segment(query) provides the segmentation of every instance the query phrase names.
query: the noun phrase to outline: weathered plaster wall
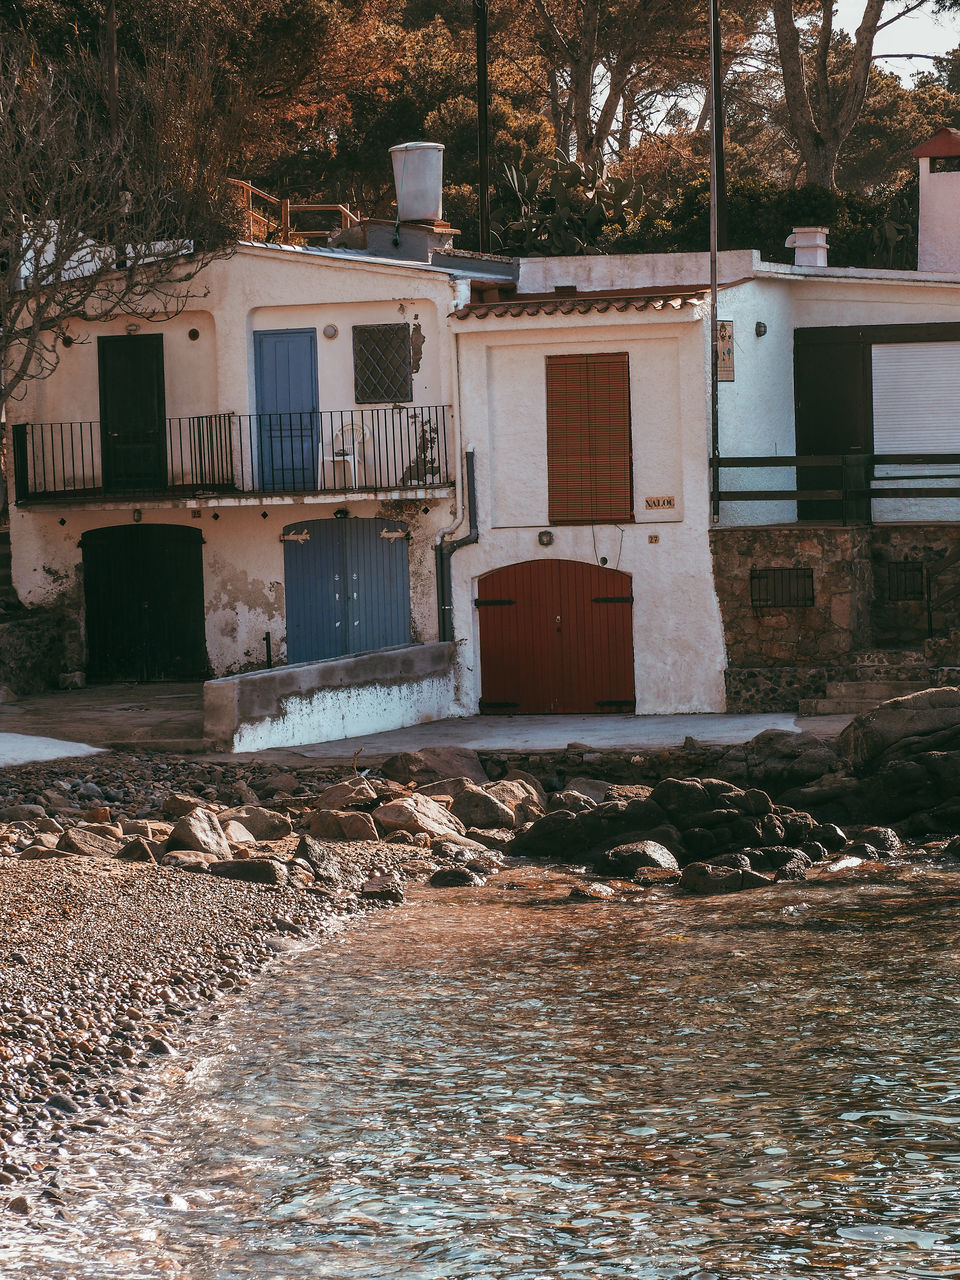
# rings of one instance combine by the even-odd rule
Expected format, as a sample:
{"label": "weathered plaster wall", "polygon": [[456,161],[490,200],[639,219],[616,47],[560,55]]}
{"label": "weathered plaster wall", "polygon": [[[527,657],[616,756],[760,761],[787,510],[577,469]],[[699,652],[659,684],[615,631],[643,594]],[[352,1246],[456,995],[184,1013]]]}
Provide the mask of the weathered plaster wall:
{"label": "weathered plaster wall", "polygon": [[[496,568],[532,559],[551,558],[603,563],[630,574],[633,582],[635,678],[638,714],[724,709],[722,625],[713,587],[708,538],[709,493],[706,461],[709,449],[708,388],[705,377],[705,328],[700,308],[628,315],[612,326],[604,316],[582,317],[576,325],[551,317],[466,320],[459,326],[462,432],[466,447],[477,450],[479,543],[459,550],[453,559],[453,614],[459,650],[461,704],[466,714],[476,711],[480,693],[480,665],[475,597],[478,578]],[[573,351],[628,351],[630,359],[636,524],[581,526],[549,525],[547,517],[544,357]],[[674,509],[646,509],[647,496],[673,496]],[[554,537],[552,546],[540,547],[537,534],[548,528]]]}
{"label": "weathered plaster wall", "polygon": [[[265,632],[270,634],[274,662],[285,659],[285,617],[282,531],[286,526],[308,520],[332,517],[333,505],[285,501],[262,506],[235,506],[209,499],[176,506],[144,503],[141,509],[143,522],[186,525],[202,530],[207,651],[212,671],[218,675],[262,666],[266,659]],[[112,509],[12,510],[13,580],[22,601],[28,605],[59,605],[78,632],[82,632],[83,599],[81,537],[87,530],[132,522],[132,505]],[[357,499],[346,507],[352,516],[407,520],[410,527],[411,629],[416,640],[436,640],[437,626],[433,547],[438,531],[450,517],[449,505]]]}
{"label": "weathered plaster wall", "polygon": [[453,700],[453,645],[436,643],[316,663],[308,663],[207,682],[204,688],[204,736],[234,751],[251,751],[325,741],[400,728],[449,716]]}

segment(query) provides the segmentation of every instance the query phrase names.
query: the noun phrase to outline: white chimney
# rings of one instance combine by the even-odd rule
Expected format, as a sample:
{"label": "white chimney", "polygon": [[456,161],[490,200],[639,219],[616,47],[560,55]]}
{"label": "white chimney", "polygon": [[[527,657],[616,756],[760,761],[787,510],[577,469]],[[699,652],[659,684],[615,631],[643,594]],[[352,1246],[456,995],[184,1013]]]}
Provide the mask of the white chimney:
{"label": "white chimney", "polygon": [[919,184],[918,269],[922,271],[960,273],[960,130],[943,128],[925,143],[914,149],[912,154],[919,160]]}
{"label": "white chimney", "polygon": [[826,267],[828,263],[827,239],[829,228],[822,226],[808,226],[804,227],[796,227],[785,242],[785,247],[795,249],[795,265],[800,266]]}
{"label": "white chimney", "polygon": [[442,186],[443,144],[428,142],[413,142],[390,147],[397,193],[398,218],[400,222],[437,222],[442,220]]}

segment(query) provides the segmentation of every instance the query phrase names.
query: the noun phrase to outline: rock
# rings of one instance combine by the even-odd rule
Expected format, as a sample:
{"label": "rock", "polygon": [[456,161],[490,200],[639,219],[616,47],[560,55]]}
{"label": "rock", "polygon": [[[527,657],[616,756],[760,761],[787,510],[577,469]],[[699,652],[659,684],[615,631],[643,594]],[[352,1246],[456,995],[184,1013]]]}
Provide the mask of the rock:
{"label": "rock", "polygon": [[281,793],[292,794],[299,790],[300,786],[299,778],[293,773],[277,773],[265,781],[260,789],[263,796],[268,797]]}
{"label": "rock", "polygon": [[195,851],[177,852],[163,851],[160,857],[160,865],[192,873],[202,873],[207,871],[211,860],[208,856]]}
{"label": "rock", "polygon": [[172,830],[172,824],[156,821],[150,821],[139,819],[123,819],[120,824],[121,831],[126,836],[141,836],[151,840],[161,841],[166,839]]}
{"label": "rock", "polygon": [[231,848],[256,845],[257,841],[253,835],[242,823],[235,819],[229,819],[221,824],[224,836]]}
{"label": "rock", "polygon": [[839,827],[831,823],[826,823],[814,827],[810,833],[810,837],[829,851],[836,851],[843,848],[847,842],[847,836]]}
{"label": "rock", "polygon": [[209,864],[208,871],[216,877],[259,884],[282,885],[287,882],[288,876],[286,867],[275,859],[267,858],[251,858],[240,860],[229,859],[213,861]]}
{"label": "rock", "polygon": [[798,860],[805,866],[810,866],[810,860],[800,849],[788,846],[771,846],[762,850],[762,855],[767,864],[772,868],[776,870]]}
{"label": "rock", "polygon": [[337,886],[341,885],[346,877],[343,864],[337,853],[325,847],[309,836],[303,836],[297,845],[293,856],[307,864],[318,882]]}
{"label": "rock", "polygon": [[568,895],[568,900],[575,901],[606,901],[616,896],[615,890],[608,886],[601,883],[585,883],[572,887]]}
{"label": "rock", "polygon": [[68,830],[60,837],[57,847],[66,852],[87,856],[114,857],[121,847],[121,841],[115,838],[102,836],[82,827],[76,827]]}
{"label": "rock", "polygon": [[743,873],[739,870],[721,867],[701,862],[694,862],[683,868],[680,879],[680,887],[692,893],[699,895],[717,894],[735,892],[741,890]]}
{"label": "rock", "polygon": [[443,779],[437,781],[424,783],[417,786],[417,794],[426,795],[449,807],[453,800],[465,790],[471,788],[477,789],[477,784],[467,777]]}
{"label": "rock", "polygon": [[492,793],[469,783],[453,800],[450,811],[465,827],[470,826],[495,829],[511,828],[517,825],[513,809],[500,801]]}
{"label": "rock", "polygon": [[307,823],[306,830],[310,836],[336,840],[353,841],[375,841],[379,839],[379,834],[374,821],[370,814],[356,810],[342,810],[322,809],[311,814]]}
{"label": "rock", "polygon": [[863,840],[854,840],[849,842],[843,851],[845,855],[857,858],[858,860],[877,861],[881,856],[880,852],[874,845]]}
{"label": "rock", "polygon": [[217,818],[210,810],[201,808],[192,811],[180,819],[174,827],[166,843],[167,851],[188,850],[196,851],[216,859],[230,859],[230,848]]}
{"label": "rock", "polygon": [[431,838],[446,835],[452,832],[463,835],[465,830],[463,823],[430,797],[415,793],[380,805],[374,812],[373,817],[379,829],[386,834],[400,829],[414,835],[425,834]]}
{"label": "rock", "polygon": [[369,782],[362,778],[356,778],[341,782],[322,791],[311,803],[316,809],[342,810],[374,803],[377,799],[377,792]]}
{"label": "rock", "polygon": [[17,804],[0,809],[0,821],[4,822],[25,821],[30,821],[34,819],[42,819],[46,817],[46,811],[42,806],[33,804]]}
{"label": "rock", "polygon": [[538,779],[531,773],[511,766],[507,768],[502,781],[506,782],[515,781],[521,782],[530,788],[535,798],[545,811],[548,800],[547,793]]}
{"label": "rock", "polygon": [[48,846],[36,844],[22,849],[19,854],[19,861],[35,861],[59,858],[70,856],[68,851],[56,849],[52,849]]}
{"label": "rock", "polygon": [[564,790],[553,794],[550,798],[547,809],[551,812],[564,811],[571,813],[580,813],[596,808],[597,802],[579,792],[569,791]]}
{"label": "rock", "polygon": [[741,889],[746,889],[767,887],[774,882],[774,878],[771,876],[764,875],[752,869],[743,869],[741,872]]}
{"label": "rock", "polygon": [[257,842],[281,840],[292,833],[292,824],[287,816],[270,809],[255,805],[248,804],[224,811],[219,816],[220,822],[233,820],[239,822],[247,829]]}
{"label": "rock", "polygon": [[482,789],[513,812],[516,824],[534,820],[543,815],[546,810],[546,797],[541,801],[542,788],[535,788],[523,779],[510,779],[488,784]]}
{"label": "rock", "polygon": [[595,858],[595,868],[602,874],[618,877],[632,877],[639,868],[654,868],[679,873],[680,869],[678,861],[668,849],[653,840],[641,840],[616,845]]}
{"label": "rock", "polygon": [[950,686],[925,690],[889,700],[870,711],[856,717],[840,734],[837,744],[840,754],[858,768],[885,755],[902,755],[924,750],[923,739],[932,734],[947,730],[960,730],[960,688]]}
{"label": "rock", "polygon": [[468,828],[466,832],[466,838],[473,842],[486,848],[498,851],[504,851],[508,849],[513,839],[513,832],[505,829],[495,830],[484,830],[477,828]]}
{"label": "rock", "polygon": [[680,870],[674,871],[656,868],[639,868],[632,877],[633,883],[643,887],[653,887],[659,885],[668,885],[677,883],[680,877]]}
{"label": "rock", "polygon": [[450,778],[465,777],[477,784],[483,784],[489,780],[476,752],[467,748],[451,747],[424,748],[417,752],[405,752],[388,758],[381,766],[381,772],[385,778],[401,783],[428,783]]}
{"label": "rock", "polygon": [[611,785],[608,781],[579,776],[567,781],[563,789],[565,793],[574,793],[585,797],[598,804],[605,800],[610,789]]}
{"label": "rock", "polygon": [[871,826],[859,830],[859,839],[871,845],[875,850],[886,853],[898,852],[902,846],[897,833],[888,827]]}
{"label": "rock", "polygon": [[749,857],[744,853],[730,853],[719,855],[712,859],[711,865],[735,870],[748,871],[752,869],[752,865]]}
{"label": "rock", "polygon": [[472,886],[482,885],[484,881],[482,877],[463,866],[440,868],[431,876],[428,882],[431,886],[447,888],[451,887]]}
{"label": "rock", "polygon": [[766,730],[746,744],[732,748],[722,755],[714,768],[718,778],[745,786],[759,786],[777,793],[789,787],[801,786],[837,769],[839,762],[837,752],[814,735],[783,730]]}
{"label": "rock", "polygon": [[28,1201],[25,1196],[21,1195],[13,1198],[7,1202],[7,1211],[21,1215],[28,1215],[30,1212],[30,1206]]}
{"label": "rock", "polygon": [[376,876],[367,880],[360,886],[360,895],[363,900],[397,904],[404,902],[404,897],[401,885],[395,878],[387,876]]}
{"label": "rock", "polygon": [[776,882],[789,881],[803,881],[807,879],[808,860],[797,850],[797,857],[785,863],[777,869],[775,876]]}
{"label": "rock", "polygon": [[164,798],[161,808],[162,813],[171,819],[178,819],[190,813],[196,809],[205,807],[206,802],[199,797],[185,793],[169,792]]}
{"label": "rock", "polygon": [[126,861],[159,863],[164,853],[163,846],[160,842],[152,841],[140,836],[138,836],[124,844],[115,855],[118,859]]}
{"label": "rock", "polygon": [[649,799],[672,817],[701,813],[711,810],[715,807],[712,797],[699,780],[691,778],[687,779],[668,778],[659,783],[651,793]]}
{"label": "rock", "polygon": [[449,835],[433,839],[430,844],[431,851],[435,856],[454,859],[459,859],[470,854],[484,855],[487,851],[488,846],[464,836]]}

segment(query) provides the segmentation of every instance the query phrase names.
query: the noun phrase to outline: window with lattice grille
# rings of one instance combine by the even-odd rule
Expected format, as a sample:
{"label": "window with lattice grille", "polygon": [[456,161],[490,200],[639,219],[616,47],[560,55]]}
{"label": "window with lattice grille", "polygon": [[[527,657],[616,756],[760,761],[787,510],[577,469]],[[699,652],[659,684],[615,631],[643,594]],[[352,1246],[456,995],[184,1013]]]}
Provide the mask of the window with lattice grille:
{"label": "window with lattice grille", "polygon": [[627,352],[546,357],[547,442],[549,519],[552,523],[582,524],[633,520],[632,467],[629,367]]}
{"label": "window with lattice grille", "polygon": [[353,325],[353,339],[355,398],[356,404],[375,403],[402,403],[412,401],[412,361],[410,327],[406,324]]}

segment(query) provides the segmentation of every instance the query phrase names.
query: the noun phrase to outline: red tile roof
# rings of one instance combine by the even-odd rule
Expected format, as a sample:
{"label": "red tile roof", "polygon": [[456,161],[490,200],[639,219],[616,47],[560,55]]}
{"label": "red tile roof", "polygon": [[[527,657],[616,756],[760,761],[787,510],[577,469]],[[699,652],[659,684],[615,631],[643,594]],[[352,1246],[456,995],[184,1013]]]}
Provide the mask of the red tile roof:
{"label": "red tile roof", "polygon": [[912,155],[917,158],[925,157],[936,158],[960,156],[960,130],[945,127],[940,130],[927,141],[913,149]]}
{"label": "red tile roof", "polygon": [[662,310],[665,306],[678,310],[687,305],[696,305],[704,300],[706,294],[701,290],[688,290],[678,291],[612,291],[597,293],[528,295],[495,301],[476,302],[462,307],[455,313],[457,318],[515,317],[545,315],[584,315],[590,313],[625,313],[629,311]]}

